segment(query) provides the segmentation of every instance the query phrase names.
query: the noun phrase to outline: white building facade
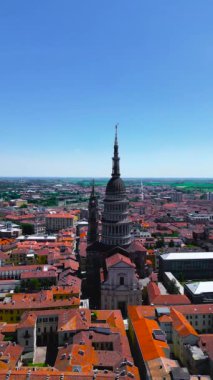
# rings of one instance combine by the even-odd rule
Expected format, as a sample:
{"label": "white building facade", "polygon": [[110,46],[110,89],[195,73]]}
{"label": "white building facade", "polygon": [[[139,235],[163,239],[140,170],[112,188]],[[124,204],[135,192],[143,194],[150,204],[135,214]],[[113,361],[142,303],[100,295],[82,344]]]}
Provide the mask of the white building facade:
{"label": "white building facade", "polygon": [[105,277],[101,283],[101,309],[120,309],[125,317],[128,305],[142,305],[142,290],[140,286],[139,280],[135,270],[135,264],[131,262],[129,258],[120,254],[116,254],[106,259],[106,270]]}

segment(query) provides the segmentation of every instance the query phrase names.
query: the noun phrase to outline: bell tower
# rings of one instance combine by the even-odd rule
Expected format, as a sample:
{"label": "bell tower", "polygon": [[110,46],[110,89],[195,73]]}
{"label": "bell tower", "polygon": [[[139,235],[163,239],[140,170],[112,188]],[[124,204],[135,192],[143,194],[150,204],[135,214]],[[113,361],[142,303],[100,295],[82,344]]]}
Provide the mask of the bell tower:
{"label": "bell tower", "polygon": [[88,220],[88,224],[87,243],[88,245],[98,241],[99,240],[98,223],[98,202],[97,197],[95,194],[95,188],[94,179],[93,181],[92,188],[89,201],[88,209],[89,213]]}

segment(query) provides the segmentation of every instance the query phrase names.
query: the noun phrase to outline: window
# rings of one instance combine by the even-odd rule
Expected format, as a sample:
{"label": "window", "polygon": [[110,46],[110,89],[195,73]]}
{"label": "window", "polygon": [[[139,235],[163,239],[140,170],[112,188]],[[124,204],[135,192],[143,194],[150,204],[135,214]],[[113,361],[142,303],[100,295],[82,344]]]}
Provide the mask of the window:
{"label": "window", "polygon": [[124,285],[124,277],[120,277],[120,285]]}
{"label": "window", "polygon": [[28,342],[29,344],[28,340],[26,340],[25,345],[28,346]]}

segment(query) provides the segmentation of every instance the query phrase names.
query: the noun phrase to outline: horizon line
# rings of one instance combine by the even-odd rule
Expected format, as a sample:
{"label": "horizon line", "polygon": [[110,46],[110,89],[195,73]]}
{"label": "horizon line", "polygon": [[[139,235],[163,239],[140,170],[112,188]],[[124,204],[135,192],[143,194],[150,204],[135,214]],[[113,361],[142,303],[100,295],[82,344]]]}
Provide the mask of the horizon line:
{"label": "horizon line", "polygon": [[[96,177],[92,176],[0,176],[0,179],[16,179],[14,178],[21,179],[25,178],[36,179],[44,178],[61,179],[59,178],[66,179],[94,179],[105,179],[112,178],[109,176],[105,177],[99,176]],[[124,179],[180,179],[196,179],[209,180],[213,180],[213,177],[187,177],[189,176],[183,177],[158,177],[154,177],[156,176],[150,177],[144,177],[139,176],[135,177],[121,177]]]}

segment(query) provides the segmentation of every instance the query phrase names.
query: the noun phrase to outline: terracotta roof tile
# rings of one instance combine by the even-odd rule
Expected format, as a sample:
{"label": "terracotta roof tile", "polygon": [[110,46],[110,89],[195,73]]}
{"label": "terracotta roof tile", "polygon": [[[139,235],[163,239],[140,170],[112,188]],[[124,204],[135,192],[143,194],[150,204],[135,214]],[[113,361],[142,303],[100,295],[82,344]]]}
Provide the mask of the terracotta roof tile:
{"label": "terracotta roof tile", "polygon": [[179,335],[184,336],[193,335],[198,337],[198,335],[194,328],[192,326],[184,316],[184,315],[179,312],[173,308],[171,308],[170,315],[172,319],[173,325],[173,327]]}
{"label": "terracotta roof tile", "polygon": [[123,262],[130,266],[135,267],[135,264],[131,262],[131,260],[127,257],[121,254],[118,253],[111,256],[106,259],[106,264],[107,268],[109,268],[117,264],[118,263]]}

